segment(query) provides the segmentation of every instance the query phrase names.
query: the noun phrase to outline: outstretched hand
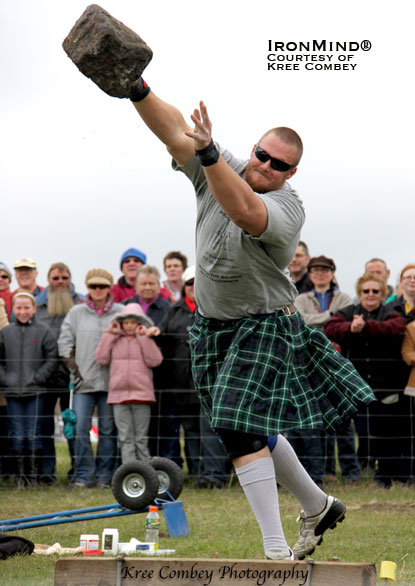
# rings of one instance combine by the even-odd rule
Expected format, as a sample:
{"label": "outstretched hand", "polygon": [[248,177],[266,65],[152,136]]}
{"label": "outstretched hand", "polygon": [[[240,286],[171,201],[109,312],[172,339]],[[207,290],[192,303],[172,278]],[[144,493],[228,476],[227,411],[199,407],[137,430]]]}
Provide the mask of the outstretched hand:
{"label": "outstretched hand", "polygon": [[208,115],[207,109],[203,101],[200,101],[200,109],[195,109],[193,114],[190,116],[195,126],[193,131],[190,130],[185,132],[186,136],[194,139],[195,143],[195,150],[200,150],[208,146],[212,139],[211,133],[212,125]]}

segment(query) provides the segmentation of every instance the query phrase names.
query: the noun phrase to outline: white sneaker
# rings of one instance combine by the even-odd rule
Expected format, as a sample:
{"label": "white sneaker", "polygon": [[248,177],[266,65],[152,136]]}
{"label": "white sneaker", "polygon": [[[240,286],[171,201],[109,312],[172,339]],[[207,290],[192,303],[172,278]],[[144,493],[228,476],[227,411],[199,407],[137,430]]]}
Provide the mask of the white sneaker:
{"label": "white sneaker", "polygon": [[274,550],[270,549],[272,550],[265,550],[265,553],[266,559],[275,560],[294,560],[296,559],[292,550],[290,548],[288,551],[288,555],[286,550]]}
{"label": "white sneaker", "polygon": [[346,510],[346,506],[339,500],[331,496],[328,496],[326,506],[320,514],[314,516],[306,517],[303,509],[300,513],[300,517],[296,520],[301,520],[301,524],[299,534],[299,538],[293,549],[295,556],[300,560],[304,559],[306,555],[312,554],[316,546],[321,544],[323,540],[322,534],[328,529],[334,529],[338,523],[344,520]]}

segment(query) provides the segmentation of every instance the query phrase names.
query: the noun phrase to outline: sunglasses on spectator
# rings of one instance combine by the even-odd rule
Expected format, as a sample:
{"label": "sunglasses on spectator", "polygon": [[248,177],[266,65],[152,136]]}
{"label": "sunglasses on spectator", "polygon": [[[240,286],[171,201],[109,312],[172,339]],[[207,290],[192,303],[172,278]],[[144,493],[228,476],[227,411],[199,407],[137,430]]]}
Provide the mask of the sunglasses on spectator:
{"label": "sunglasses on spectator", "polygon": [[296,167],[296,165],[291,165],[287,163],[276,158],[271,157],[264,149],[257,145],[254,150],[254,153],[256,157],[260,162],[265,163],[270,160],[270,165],[273,170],[281,172],[286,172]]}
{"label": "sunglasses on spectator", "polygon": [[369,289],[362,289],[362,293],[365,294],[373,293],[374,294],[379,294],[380,292],[380,290],[371,288],[373,289],[367,288]]}
{"label": "sunglasses on spectator", "polygon": [[314,266],[316,267],[311,267],[309,270],[310,273],[319,272],[330,272],[333,270],[328,267],[324,266]]}
{"label": "sunglasses on spectator", "polygon": [[3,279],[9,279],[11,278],[7,275],[0,275],[0,278]]}
{"label": "sunglasses on spectator", "polygon": [[65,281],[69,280],[70,277],[66,276],[55,276],[51,278],[54,281],[62,280]]}
{"label": "sunglasses on spectator", "polygon": [[109,288],[109,286],[108,285],[100,284],[91,284],[87,286],[89,287],[87,288],[92,289],[101,289],[101,290]]}
{"label": "sunglasses on spectator", "polygon": [[185,282],[185,286],[192,286],[194,285],[194,281],[193,279]]}

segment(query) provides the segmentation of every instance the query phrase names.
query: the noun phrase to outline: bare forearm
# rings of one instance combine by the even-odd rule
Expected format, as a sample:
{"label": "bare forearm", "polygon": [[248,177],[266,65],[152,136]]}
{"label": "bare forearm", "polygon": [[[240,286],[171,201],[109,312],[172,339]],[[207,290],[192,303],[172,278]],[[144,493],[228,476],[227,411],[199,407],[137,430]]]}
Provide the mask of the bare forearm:
{"label": "bare forearm", "polygon": [[209,188],[215,198],[221,207],[234,223],[251,234],[257,236],[263,233],[267,226],[268,218],[267,210],[262,200],[238,174],[230,168],[221,157],[217,163],[208,167],[203,167]]}
{"label": "bare forearm", "polygon": [[132,102],[135,108],[145,123],[149,128],[166,146],[168,150],[179,164],[184,164],[194,155],[194,141],[183,134],[191,127],[185,121],[179,110],[173,106],[163,101],[159,98],[151,91],[146,98],[139,102]]}
{"label": "bare forearm", "polygon": [[200,109],[195,109],[191,118],[195,125],[195,129],[186,131],[186,135],[194,139],[196,150],[199,154],[210,191],[225,212],[236,225],[255,236],[262,234],[267,227],[268,219],[268,213],[265,205],[261,198],[255,193],[245,180],[240,177],[221,157],[217,158],[218,153],[214,147],[211,134],[212,127],[205,104],[201,100]]}

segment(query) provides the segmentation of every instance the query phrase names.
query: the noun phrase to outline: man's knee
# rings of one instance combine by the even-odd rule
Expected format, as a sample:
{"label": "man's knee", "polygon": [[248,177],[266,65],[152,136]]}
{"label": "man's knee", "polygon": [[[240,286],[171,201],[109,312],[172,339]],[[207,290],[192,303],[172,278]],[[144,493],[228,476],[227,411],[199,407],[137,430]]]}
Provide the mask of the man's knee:
{"label": "man's knee", "polygon": [[246,433],[233,430],[223,429],[220,428],[215,430],[219,435],[225,447],[227,454],[230,459],[233,459],[257,452],[261,450],[268,445],[267,436]]}

